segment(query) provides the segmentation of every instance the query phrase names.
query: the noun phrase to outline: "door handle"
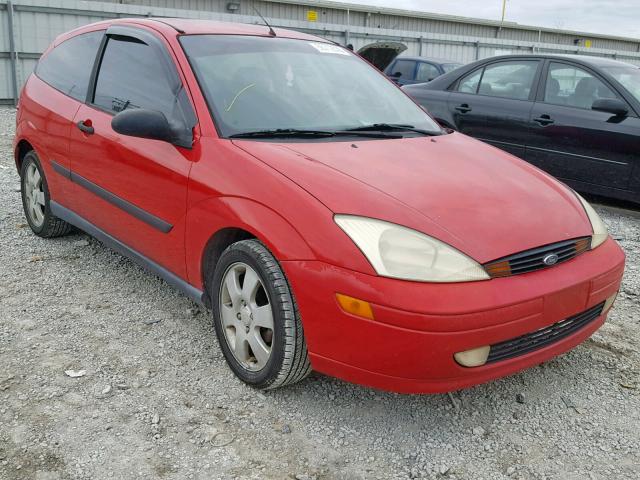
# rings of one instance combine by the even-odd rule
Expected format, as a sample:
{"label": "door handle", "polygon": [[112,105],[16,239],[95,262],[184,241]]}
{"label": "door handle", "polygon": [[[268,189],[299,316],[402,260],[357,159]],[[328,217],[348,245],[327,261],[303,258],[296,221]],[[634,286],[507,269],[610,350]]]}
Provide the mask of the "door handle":
{"label": "door handle", "polygon": [[542,126],[546,126],[554,123],[554,120],[549,116],[550,115],[544,114],[539,117],[532,120],[537,123],[538,123]]}
{"label": "door handle", "polygon": [[79,129],[83,132],[90,135],[94,133],[94,128],[92,124],[91,120],[83,120],[85,121],[80,121],[76,124]]}
{"label": "door handle", "polygon": [[467,104],[465,103],[455,107],[455,110],[459,111],[461,113],[466,113],[472,111],[472,108]]}

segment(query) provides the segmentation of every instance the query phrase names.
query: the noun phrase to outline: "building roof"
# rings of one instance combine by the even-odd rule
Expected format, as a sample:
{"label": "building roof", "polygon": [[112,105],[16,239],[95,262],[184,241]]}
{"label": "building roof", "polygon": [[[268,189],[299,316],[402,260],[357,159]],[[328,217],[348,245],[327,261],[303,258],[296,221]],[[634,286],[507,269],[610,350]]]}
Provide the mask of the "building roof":
{"label": "building roof", "polygon": [[410,10],[350,3],[331,0],[263,0],[268,2],[307,6],[311,8],[347,10],[356,12],[377,13],[388,15],[460,23],[482,25],[523,30],[536,31],[573,35],[583,38],[600,38],[604,39],[640,43],[640,38],[614,36],[589,32],[568,30],[520,24],[516,22],[484,19],[452,15]]}

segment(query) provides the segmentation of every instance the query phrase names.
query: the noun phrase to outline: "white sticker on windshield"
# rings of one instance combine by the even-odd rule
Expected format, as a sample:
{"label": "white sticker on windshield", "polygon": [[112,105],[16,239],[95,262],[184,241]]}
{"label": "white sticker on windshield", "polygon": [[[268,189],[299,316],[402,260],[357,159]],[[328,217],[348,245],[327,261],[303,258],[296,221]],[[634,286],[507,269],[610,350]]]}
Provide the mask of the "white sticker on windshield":
{"label": "white sticker on windshield", "polygon": [[344,55],[349,55],[348,51],[336,45],[326,43],[316,42],[309,42],[309,44],[317,50],[322,53],[328,53]]}

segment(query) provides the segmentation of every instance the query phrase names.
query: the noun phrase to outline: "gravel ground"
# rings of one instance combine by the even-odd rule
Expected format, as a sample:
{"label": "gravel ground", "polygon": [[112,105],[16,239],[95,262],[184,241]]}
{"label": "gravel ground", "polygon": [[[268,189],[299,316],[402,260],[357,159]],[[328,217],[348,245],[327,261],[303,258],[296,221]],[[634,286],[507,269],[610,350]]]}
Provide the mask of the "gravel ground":
{"label": "gravel ground", "polygon": [[[374,391],[315,374],[294,387],[262,394],[247,387],[232,376],[215,341],[211,317],[162,281],[82,233],[48,241],[32,235],[22,214],[18,181],[10,151],[15,111],[0,108],[0,479],[112,479],[116,478],[219,479],[437,479],[640,479],[640,347],[637,336],[640,325],[640,213],[618,207],[596,207],[629,256],[622,293],[607,323],[593,338],[569,353],[523,373],[452,395],[406,396]],[[73,379],[64,372],[84,370],[86,375]]]}

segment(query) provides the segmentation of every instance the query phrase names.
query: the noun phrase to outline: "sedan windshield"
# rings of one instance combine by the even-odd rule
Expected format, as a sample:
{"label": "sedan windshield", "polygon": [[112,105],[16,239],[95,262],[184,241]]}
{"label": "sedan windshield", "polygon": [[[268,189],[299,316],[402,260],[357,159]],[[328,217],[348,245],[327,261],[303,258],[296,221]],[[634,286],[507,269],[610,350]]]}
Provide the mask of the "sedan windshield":
{"label": "sedan windshield", "polygon": [[603,67],[604,70],[615,78],[619,82],[640,102],[640,68],[629,66],[616,66],[614,67]]}
{"label": "sedan windshield", "polygon": [[397,138],[407,126],[407,134],[424,133],[439,134],[442,130],[425,112],[376,70],[350,51],[333,44],[293,39],[228,35],[194,35],[181,37],[181,42],[198,79],[221,134],[226,137],[245,135],[252,132],[289,132],[312,131],[325,139],[330,132],[340,132],[367,127],[369,132],[377,129],[394,132],[389,138]]}

